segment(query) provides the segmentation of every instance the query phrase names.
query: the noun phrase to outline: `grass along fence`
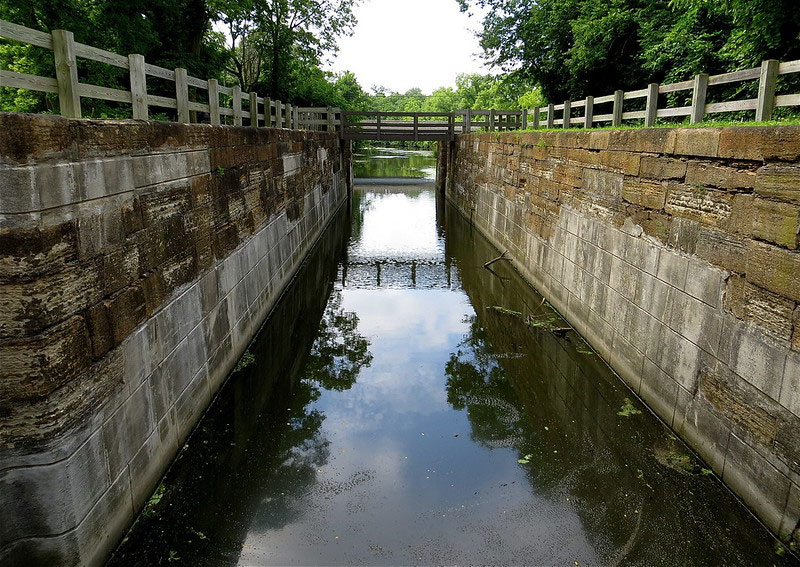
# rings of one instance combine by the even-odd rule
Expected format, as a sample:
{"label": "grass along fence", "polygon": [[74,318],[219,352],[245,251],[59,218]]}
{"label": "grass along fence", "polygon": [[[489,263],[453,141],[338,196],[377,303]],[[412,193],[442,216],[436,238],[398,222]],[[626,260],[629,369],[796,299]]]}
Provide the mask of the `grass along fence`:
{"label": "grass along fence", "polygon": [[[776,108],[800,106],[800,94],[775,94],[779,76],[800,73],[800,60],[785,62],[765,60],[760,67],[715,75],[698,74],[691,80],[663,85],[652,83],[640,90],[626,92],[619,90],[612,94],[599,97],[590,96],[580,101],[566,101],[561,104],[515,112],[463,110],[456,111],[462,124],[462,132],[470,132],[476,129],[484,129],[489,131],[540,128],[571,127],[592,128],[596,125],[619,127],[627,120],[639,120],[646,126],[654,126],[658,118],[688,118],[691,124],[701,123],[710,114],[755,111],[755,122],[770,121]],[[707,103],[708,88],[714,86],[742,83],[758,80],[758,93],[757,98]],[[683,106],[660,106],[659,101],[662,95],[691,92],[691,104]],[[638,102],[638,109],[629,108],[634,101]]]}
{"label": "grass along fence", "polygon": [[[0,87],[16,88],[58,94],[60,115],[70,118],[81,118],[81,98],[89,98],[131,104],[133,119],[148,120],[151,106],[175,110],[178,122],[198,122],[202,113],[213,126],[228,123],[243,125],[245,118],[249,125],[270,127],[334,131],[341,120],[340,109],[299,107],[253,93],[243,93],[238,86],[228,87],[220,85],[216,79],[205,80],[189,76],[186,69],[178,68],[172,70],[147,63],[142,55],[134,54],[124,56],[76,42],[71,31],[57,30],[47,33],[0,20],[0,37],[53,51],[56,78],[46,77],[0,69]],[[128,70],[130,91],[79,82],[77,62],[80,58]],[[154,77],[174,83],[175,97],[160,96],[148,93],[147,77]],[[204,99],[206,103],[190,99],[190,87],[194,98]]]}

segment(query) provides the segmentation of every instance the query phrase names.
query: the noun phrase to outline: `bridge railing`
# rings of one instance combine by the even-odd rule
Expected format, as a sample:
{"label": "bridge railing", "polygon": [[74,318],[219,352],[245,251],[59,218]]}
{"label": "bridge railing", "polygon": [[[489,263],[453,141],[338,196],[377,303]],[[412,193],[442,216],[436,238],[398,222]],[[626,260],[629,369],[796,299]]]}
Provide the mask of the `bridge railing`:
{"label": "bridge railing", "polygon": [[[290,128],[306,127],[316,130],[337,131],[340,109],[326,108],[299,108],[287,103],[260,96],[256,92],[243,93],[239,86],[221,86],[215,78],[206,80],[190,76],[184,68],[169,69],[147,63],[142,55],[134,54],[125,56],[76,42],[72,32],[64,30],[54,30],[49,34],[0,19],[0,38],[15,41],[53,51],[56,78],[0,69],[0,87],[16,88],[58,94],[60,115],[71,118],[82,118],[81,100],[86,98],[130,104],[133,118],[147,120],[153,108],[169,109],[180,123],[200,122],[202,117],[213,125],[227,124]],[[129,90],[84,83],[79,81],[78,66],[79,58],[126,70],[129,77]],[[148,92],[148,77],[174,83],[174,96],[162,96]]]}
{"label": "bridge railing", "polygon": [[453,140],[455,133],[455,126],[454,113],[446,112],[391,112],[369,111],[341,111],[342,123],[341,132],[343,139],[358,140],[426,141],[434,141]]}

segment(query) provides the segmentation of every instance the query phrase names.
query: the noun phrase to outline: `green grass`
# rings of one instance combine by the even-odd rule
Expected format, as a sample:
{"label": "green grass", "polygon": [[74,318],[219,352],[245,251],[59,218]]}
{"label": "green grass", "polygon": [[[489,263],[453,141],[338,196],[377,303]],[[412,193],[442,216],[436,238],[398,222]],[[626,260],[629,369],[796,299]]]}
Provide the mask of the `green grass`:
{"label": "green grass", "polygon": [[[519,133],[540,132],[581,131],[614,130],[637,130],[649,128],[701,128],[724,127],[749,127],[772,126],[800,126],[800,118],[786,118],[788,119],[765,121],[719,120],[710,120],[698,123],[691,123],[687,120],[682,122],[657,122],[654,126],[646,127],[642,124],[630,123],[618,126],[606,125],[592,128],[572,127],[568,129],[561,127],[545,128],[541,127],[537,129],[530,127],[523,130],[509,130],[501,132],[496,131],[492,132],[482,129],[474,133],[491,133],[497,135]],[[458,134],[458,123],[455,130]]]}

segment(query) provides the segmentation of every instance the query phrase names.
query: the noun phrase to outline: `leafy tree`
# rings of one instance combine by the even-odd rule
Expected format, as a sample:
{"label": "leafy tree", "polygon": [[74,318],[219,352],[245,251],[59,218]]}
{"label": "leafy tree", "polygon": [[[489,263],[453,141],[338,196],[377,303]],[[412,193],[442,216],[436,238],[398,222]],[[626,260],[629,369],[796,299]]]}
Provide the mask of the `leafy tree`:
{"label": "leafy tree", "polygon": [[463,10],[478,6],[488,9],[480,36],[485,58],[510,78],[517,78],[539,85],[544,98],[552,102],[610,93],[617,89],[638,89],[650,82],[685,80],[698,72],[716,73],[756,66],[764,59],[792,60],[800,57],[800,3],[794,0],[625,0],[458,0]]}
{"label": "leafy tree", "polygon": [[220,0],[219,9],[221,22],[225,24],[232,38],[231,54],[234,64],[231,70],[242,85],[254,86],[253,73],[245,73],[257,67],[260,76],[263,67],[263,82],[270,96],[288,100],[291,88],[286,79],[291,77],[295,62],[317,66],[326,53],[336,53],[336,41],[341,35],[351,33],[356,21],[352,9],[358,0]]}

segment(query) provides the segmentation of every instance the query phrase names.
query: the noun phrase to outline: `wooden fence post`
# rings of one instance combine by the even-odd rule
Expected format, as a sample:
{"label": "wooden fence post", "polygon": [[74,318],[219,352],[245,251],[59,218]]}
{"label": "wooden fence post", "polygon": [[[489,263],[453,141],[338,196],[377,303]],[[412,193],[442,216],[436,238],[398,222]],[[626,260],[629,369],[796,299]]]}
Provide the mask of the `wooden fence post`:
{"label": "wooden fence post", "polygon": [[144,56],[137,54],[129,54],[129,69],[130,83],[133,111],[133,118],[140,120],[148,120],[147,90],[146,84],[145,63]]}
{"label": "wooden fence post", "polygon": [[296,104],[293,107],[293,124],[295,129],[301,129],[299,108]]}
{"label": "wooden fence post", "polygon": [[527,127],[527,118],[528,112],[527,108],[522,110],[521,119],[521,129],[526,131]]}
{"label": "wooden fence post", "polygon": [[177,117],[179,122],[184,123],[190,123],[190,118],[188,90],[188,79],[187,70],[184,68],[175,68],[175,75],[176,96],[177,106]]}
{"label": "wooden fence post", "polygon": [[448,128],[449,140],[453,142],[455,135],[455,113],[449,113],[448,120]]}
{"label": "wooden fence post", "polygon": [[330,133],[334,132],[334,127],[335,129],[334,123],[335,119],[334,112],[333,108],[329,106],[327,109],[327,131]]}
{"label": "wooden fence post", "polygon": [[81,108],[79,92],[76,59],[74,51],[74,37],[72,32],[64,30],[53,30],[51,34],[52,38],[60,109],[61,116],[69,118],[81,118]]}
{"label": "wooden fence post", "polygon": [[547,110],[546,126],[549,129],[553,128],[554,124],[553,122],[554,120],[554,106],[552,103],[548,105]]}
{"label": "wooden fence post", "polygon": [[658,97],[659,83],[650,83],[647,88],[647,92],[645,116],[645,126],[648,127],[654,126],[657,115],[658,101]]}
{"label": "wooden fence post", "polygon": [[220,121],[219,92],[218,82],[216,79],[208,79],[208,90],[210,121],[211,125],[220,126]]}
{"label": "wooden fence post", "polygon": [[465,124],[465,132],[469,134],[472,130],[472,109],[467,109],[466,113]]}
{"label": "wooden fence post", "polygon": [[241,89],[238,85],[234,85],[232,89],[232,105],[234,120],[234,125],[238,126],[242,126],[242,118]]}
{"label": "wooden fence post", "polygon": [[701,123],[704,117],[709,74],[697,74],[694,78],[691,110],[690,119],[690,123]]}
{"label": "wooden fence post", "polygon": [[566,129],[570,127],[571,107],[571,101],[567,100],[564,103],[563,118],[563,122],[562,126]]}
{"label": "wooden fence post", "polygon": [[418,141],[419,116],[416,113],[413,117],[413,129],[414,141]]}
{"label": "wooden fence post", "polygon": [[617,127],[622,125],[623,104],[624,98],[624,91],[620,90],[616,90],[614,94],[613,105],[612,126]]}
{"label": "wooden fence post", "polygon": [[490,109],[489,114],[488,121],[489,131],[491,132],[495,130],[495,113],[494,109]]}
{"label": "wooden fence post", "polygon": [[756,113],[756,121],[767,121],[771,120],[775,105],[775,92],[778,73],[779,61],[775,60],[764,60],[761,66]]}
{"label": "wooden fence post", "polygon": [[253,92],[249,92],[250,122],[250,126],[258,127],[258,100],[257,93]]}
{"label": "wooden fence post", "polygon": [[293,109],[291,104],[288,101],[285,105],[285,120],[287,129],[294,129],[293,118]]}
{"label": "wooden fence post", "polygon": [[533,111],[533,126],[534,130],[539,128],[540,115],[541,111],[540,107],[535,107]]}
{"label": "wooden fence post", "polygon": [[381,114],[379,111],[376,115],[376,139],[379,140],[381,139]]}
{"label": "wooden fence post", "polygon": [[280,100],[276,99],[275,102],[275,128],[283,128],[282,111],[282,104]]}
{"label": "wooden fence post", "polygon": [[264,106],[264,126],[268,128],[272,126],[272,108],[271,101],[269,97],[264,97],[263,108]]}
{"label": "wooden fence post", "polygon": [[584,128],[589,129],[593,128],[593,110],[594,98],[591,96],[587,96],[585,105]]}

